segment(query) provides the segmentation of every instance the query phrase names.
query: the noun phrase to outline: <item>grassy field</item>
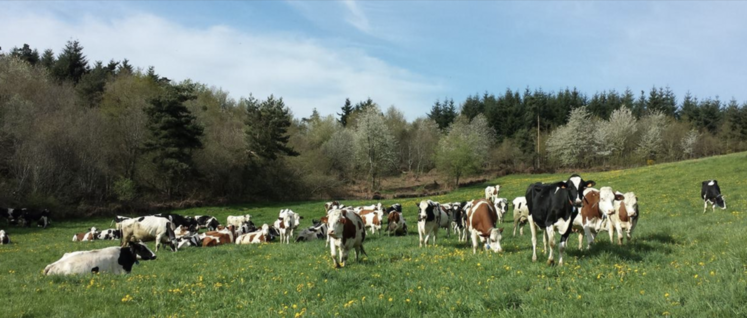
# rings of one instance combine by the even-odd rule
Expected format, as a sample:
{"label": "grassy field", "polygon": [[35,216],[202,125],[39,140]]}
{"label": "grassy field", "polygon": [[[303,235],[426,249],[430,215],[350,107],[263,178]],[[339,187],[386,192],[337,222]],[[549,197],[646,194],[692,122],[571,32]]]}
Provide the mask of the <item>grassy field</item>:
{"label": "grassy field", "polygon": [[[343,317],[460,316],[648,317],[659,316],[686,317],[747,317],[747,254],[745,229],[747,212],[747,153],[628,170],[583,174],[583,178],[624,192],[633,191],[638,195],[641,215],[632,244],[611,245],[606,232],[599,235],[591,251],[577,251],[577,235],[572,234],[565,267],[547,267],[544,256],[532,264],[529,231],[522,237],[511,237],[511,211],[504,224],[503,253],[471,252],[471,248],[440,231],[436,247],[418,248],[414,199],[402,200],[411,233],[407,237],[368,236],[365,244],[368,255],[359,263],[350,260],[345,268],[335,270],[324,242],[190,248],[175,253],[165,250],[158,252],[158,260],[139,263],[129,275],[90,275],[66,277],[44,277],[41,270],[66,252],[114,246],[118,241],[71,242],[72,235],[93,226],[109,228],[109,218],[56,222],[48,230],[6,228],[15,244],[0,247],[0,317],[262,317],[339,316]],[[247,210],[258,224],[274,221],[280,208],[289,208],[303,215],[302,227],[324,214],[321,201],[258,206],[254,205],[204,208],[175,211],[187,215],[210,213],[225,221],[225,216]],[[501,196],[511,199],[522,194],[529,183],[555,181],[567,178],[568,174],[554,175],[512,175],[493,181],[503,186]],[[700,181],[717,178],[726,197],[728,209],[702,214]],[[483,196],[484,185],[459,190],[434,201],[461,201]],[[353,205],[371,202],[344,202]]]}

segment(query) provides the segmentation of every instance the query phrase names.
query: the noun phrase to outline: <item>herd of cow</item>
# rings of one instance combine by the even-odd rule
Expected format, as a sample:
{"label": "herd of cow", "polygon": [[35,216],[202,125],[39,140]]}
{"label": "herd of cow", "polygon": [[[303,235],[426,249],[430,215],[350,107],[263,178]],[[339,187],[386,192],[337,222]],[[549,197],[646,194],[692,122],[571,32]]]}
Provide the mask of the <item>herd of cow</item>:
{"label": "herd of cow", "polygon": [[[142,242],[155,241],[155,252],[164,243],[174,252],[185,246],[210,247],[226,244],[258,244],[276,240],[288,244],[303,217],[288,209],[282,209],[274,223],[256,227],[250,215],[228,216],[225,225],[221,225],[217,218],[210,216],[185,216],[169,213],[131,218],[118,216],[113,221],[117,227],[100,231],[94,227],[83,233],[74,233],[72,241],[120,240],[120,246],[88,251],[65,253],[61,259],[45,267],[44,274],[80,274],[96,272],[129,273],[138,260],[154,260],[157,256]],[[598,232],[607,231],[612,243],[616,232],[618,245],[623,243],[623,230],[630,241],[640,215],[637,196],[632,192],[622,193],[607,186],[595,189],[596,183],[574,174],[567,180],[549,184],[535,183],[528,186],[525,195],[513,199],[513,237],[517,228],[522,236],[524,225],[529,224],[532,244],[532,260],[536,262],[536,230],[542,230],[544,249],[547,253],[549,243],[548,264],[554,263],[555,233],[560,236],[558,265],[563,265],[563,255],[568,238],[573,231],[579,233],[579,249],[583,249],[583,237],[587,238],[586,250],[590,248]],[[482,243],[487,251],[500,252],[503,228],[499,228],[510,205],[507,199],[498,197],[502,187],[498,185],[485,188],[485,198],[470,201],[439,204],[428,199],[417,203],[419,246],[435,244],[439,229],[445,228],[449,237],[453,230],[461,243],[471,239],[474,254]],[[357,261],[361,254],[366,255],[363,245],[367,229],[373,234],[381,232],[386,218],[386,232],[392,235],[407,235],[407,225],[400,203],[385,208],[379,203],[371,206],[349,207],[335,201],[324,204],[326,215],[298,233],[296,242],[326,238],[336,268],[344,266],[350,250],[354,249]],[[49,223],[49,211],[0,209],[0,213],[12,224],[28,225],[34,221],[46,228]],[[701,197],[705,202],[704,213],[709,205],[725,209],[726,205],[716,179],[702,182]],[[0,244],[9,244],[10,240],[6,232],[0,229]]]}

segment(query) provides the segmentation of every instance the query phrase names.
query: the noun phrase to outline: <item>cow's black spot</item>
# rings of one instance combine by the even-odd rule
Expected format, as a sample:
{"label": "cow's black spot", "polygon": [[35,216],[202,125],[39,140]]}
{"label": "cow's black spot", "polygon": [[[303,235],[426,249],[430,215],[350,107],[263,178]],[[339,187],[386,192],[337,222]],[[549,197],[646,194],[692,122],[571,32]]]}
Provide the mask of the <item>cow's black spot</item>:
{"label": "cow's black spot", "polygon": [[120,253],[118,260],[118,264],[122,266],[124,270],[128,273],[130,273],[133,265],[137,260],[135,253],[133,250],[134,249],[135,248],[132,246],[121,248]]}

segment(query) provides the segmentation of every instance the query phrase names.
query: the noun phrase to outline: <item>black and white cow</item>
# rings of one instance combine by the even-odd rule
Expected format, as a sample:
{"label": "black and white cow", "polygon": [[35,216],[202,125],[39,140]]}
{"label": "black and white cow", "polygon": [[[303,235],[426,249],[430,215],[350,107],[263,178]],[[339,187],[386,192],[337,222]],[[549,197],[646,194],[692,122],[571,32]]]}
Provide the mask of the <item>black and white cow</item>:
{"label": "black and white cow", "polygon": [[145,260],[149,260],[156,259],[156,255],[143,244],[130,241],[126,247],[111,247],[88,251],[82,251],[67,253],[59,260],[45,267],[44,272],[45,275],[67,275],[99,273],[127,274],[131,272],[133,265],[139,263],[138,258]]}
{"label": "black and white cow", "polygon": [[316,220],[312,220],[313,226],[307,228],[301,231],[298,235],[296,242],[305,241],[310,241],[318,239],[326,239],[327,233],[327,224]]}
{"label": "black and white cow", "polygon": [[49,218],[50,212],[48,209],[39,210],[37,209],[31,209],[25,208],[21,210],[21,214],[20,218],[23,224],[27,227],[31,226],[31,222],[37,222],[38,227],[41,227],[46,229],[50,222]]}
{"label": "black and white cow", "polygon": [[554,235],[556,228],[560,234],[559,265],[563,266],[563,255],[568,237],[572,231],[572,223],[583,204],[583,193],[586,188],[595,186],[595,181],[584,181],[579,175],[574,174],[568,180],[549,184],[536,183],[529,186],[526,192],[527,205],[529,212],[528,219],[532,236],[533,255],[531,260],[536,261],[536,226],[543,230],[550,244],[548,261],[548,265],[555,263],[553,249],[555,245]]}
{"label": "black and white cow", "polygon": [[130,219],[130,217],[122,216],[115,216],[111,223],[110,222],[110,226],[116,223],[118,224],[119,223],[126,220]]}
{"label": "black and white cow", "polygon": [[160,213],[153,216],[162,217],[168,219],[171,223],[175,230],[178,226],[185,226],[188,230],[193,232],[198,230],[198,225],[197,221],[193,218],[188,216],[182,216],[177,214],[171,213]]}
{"label": "black and white cow", "polygon": [[9,237],[4,230],[0,230],[0,245],[3,245],[10,244],[10,240]]}
{"label": "black and white cow", "polygon": [[135,219],[126,220],[118,224],[122,232],[121,247],[124,247],[128,242],[135,241],[133,242],[141,241],[145,242],[150,241],[155,241],[155,248],[157,253],[159,246],[163,243],[168,244],[173,251],[177,252],[177,246],[176,237],[171,222],[166,218],[151,216],[146,216]]}
{"label": "black and white cow", "polygon": [[203,215],[205,216],[195,216],[194,218],[198,225],[198,228],[205,228],[209,230],[210,231],[215,231],[220,224],[220,223],[217,218],[207,215]]}
{"label": "black and white cow", "polygon": [[726,209],[726,204],[717,181],[717,180],[702,181],[701,197],[704,201],[704,214],[706,211],[707,205],[710,204],[712,205],[712,212],[715,212],[716,205],[722,209]]}
{"label": "black and white cow", "polygon": [[22,213],[20,209],[8,208],[0,208],[0,217],[5,218],[7,221],[9,225],[13,225],[17,224],[20,219],[20,217]]}
{"label": "black and white cow", "polygon": [[202,245],[202,240],[200,237],[200,235],[195,233],[191,235],[179,237],[177,240],[177,249],[180,249],[185,246],[190,246],[201,247]]}
{"label": "black and white cow", "polygon": [[451,223],[450,215],[445,211],[444,211],[439,203],[429,200],[425,201],[425,200],[416,205],[419,207],[418,222],[419,246],[422,247],[424,243],[427,247],[428,240],[431,236],[433,239],[432,244],[435,245],[438,229],[442,227],[447,227],[447,235],[450,236],[451,229],[449,227]]}
{"label": "black and white cow", "polygon": [[402,208],[401,204],[397,203],[393,204],[391,206],[384,210],[384,214],[387,215],[391,212],[395,211],[400,213],[402,212]]}
{"label": "black and white cow", "polygon": [[102,240],[116,240],[121,239],[121,230],[110,228],[99,232],[98,237],[97,239]]}

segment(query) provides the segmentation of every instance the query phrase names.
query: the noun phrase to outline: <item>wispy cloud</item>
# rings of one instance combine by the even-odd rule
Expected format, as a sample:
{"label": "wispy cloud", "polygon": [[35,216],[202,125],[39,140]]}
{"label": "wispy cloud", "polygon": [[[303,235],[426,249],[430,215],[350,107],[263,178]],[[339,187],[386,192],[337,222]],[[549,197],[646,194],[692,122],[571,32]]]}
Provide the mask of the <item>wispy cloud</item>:
{"label": "wispy cloud", "polygon": [[348,12],[347,16],[345,20],[359,30],[366,33],[371,34],[372,30],[369,20],[366,15],[356,1],[352,0],[345,0],[341,2],[346,7]]}
{"label": "wispy cloud", "polygon": [[139,13],[117,18],[84,17],[73,22],[52,13],[20,13],[10,10],[0,14],[0,19],[7,25],[14,25],[13,30],[25,30],[21,33],[0,27],[1,46],[5,49],[25,43],[40,49],[53,48],[57,53],[68,39],[79,39],[85,48],[84,52],[91,61],[128,58],[132,64],[142,67],[153,66],[159,74],[176,80],[191,79],[227,90],[235,97],[252,95],[262,98],[271,94],[282,97],[297,116],[307,116],[315,107],[323,114],[334,114],[342,105],[347,97],[354,101],[371,98],[382,106],[397,105],[411,120],[426,112],[433,98],[443,90],[443,85],[437,80],[424,78],[406,69],[394,66],[359,49],[347,47],[331,47],[321,40],[286,33],[275,34],[240,31],[227,26],[217,25],[205,28],[190,28],[151,14]]}

